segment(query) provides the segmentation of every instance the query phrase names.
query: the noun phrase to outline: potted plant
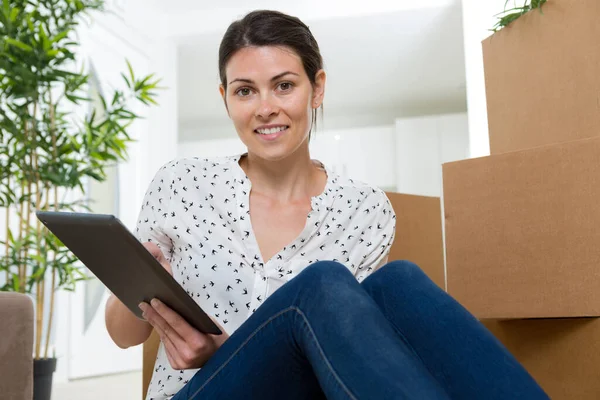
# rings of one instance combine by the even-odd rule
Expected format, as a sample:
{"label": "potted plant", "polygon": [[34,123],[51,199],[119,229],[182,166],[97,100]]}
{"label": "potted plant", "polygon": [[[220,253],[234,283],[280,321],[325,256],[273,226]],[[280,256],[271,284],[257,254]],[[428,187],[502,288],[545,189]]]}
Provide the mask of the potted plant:
{"label": "potted plant", "polygon": [[76,30],[85,15],[104,11],[102,0],[1,0],[0,5],[0,211],[4,213],[5,224],[0,235],[0,290],[27,293],[33,298],[35,306],[34,399],[49,399],[56,359],[49,351],[54,309],[54,294],[57,289],[73,290],[77,282],[87,278],[76,257],[38,221],[34,214],[35,210],[80,211],[89,209],[83,197],[84,187],[89,180],[102,181],[106,179],[106,170],[127,157],[127,146],[132,140],[127,131],[128,126],[140,117],[131,111],[132,102],[139,101],[147,105],[155,104],[157,82],[151,75],[138,79],[129,64],[127,73],[123,74],[124,90],[117,89],[108,97],[101,97],[101,112],[82,112],[92,101],[87,95],[89,75],[84,68],[78,68]]}
{"label": "potted plant", "polygon": [[510,8],[508,7],[511,0],[506,0],[504,8],[504,11],[496,15],[498,20],[494,26],[491,30],[494,33],[507,26],[511,23],[515,21],[525,14],[534,9],[539,9],[542,13],[542,7],[548,0],[525,0],[522,6],[518,6],[515,4]]}

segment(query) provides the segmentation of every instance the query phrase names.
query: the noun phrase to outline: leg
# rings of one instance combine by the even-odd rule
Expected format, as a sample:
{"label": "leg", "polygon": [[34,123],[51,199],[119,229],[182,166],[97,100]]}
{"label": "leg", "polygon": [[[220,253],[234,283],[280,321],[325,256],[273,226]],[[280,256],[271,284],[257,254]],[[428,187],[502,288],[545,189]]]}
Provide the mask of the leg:
{"label": "leg", "polygon": [[433,378],[418,358],[396,334],[376,304],[360,285],[345,266],[332,262],[318,262],[309,267],[269,297],[243,325],[229,339],[173,400],[209,399],[313,399],[317,398],[338,399],[448,399],[438,382]]}
{"label": "leg", "polygon": [[496,338],[465,309],[457,302],[430,280],[417,265],[404,261],[397,261],[388,264],[364,280],[361,284],[379,306],[396,331],[415,351],[431,373],[442,385],[450,397],[457,399],[549,399],[533,379]]}

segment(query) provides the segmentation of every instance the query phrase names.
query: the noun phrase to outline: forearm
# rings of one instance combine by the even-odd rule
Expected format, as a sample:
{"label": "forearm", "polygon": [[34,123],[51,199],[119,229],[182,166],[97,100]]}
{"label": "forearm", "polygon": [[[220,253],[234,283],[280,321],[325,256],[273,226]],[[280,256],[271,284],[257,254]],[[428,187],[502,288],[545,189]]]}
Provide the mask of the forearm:
{"label": "forearm", "polygon": [[139,345],[148,339],[152,330],[152,326],[147,322],[139,319],[117,298],[112,294],[107,302],[105,316],[105,321],[108,333],[117,346],[124,349],[133,346]]}

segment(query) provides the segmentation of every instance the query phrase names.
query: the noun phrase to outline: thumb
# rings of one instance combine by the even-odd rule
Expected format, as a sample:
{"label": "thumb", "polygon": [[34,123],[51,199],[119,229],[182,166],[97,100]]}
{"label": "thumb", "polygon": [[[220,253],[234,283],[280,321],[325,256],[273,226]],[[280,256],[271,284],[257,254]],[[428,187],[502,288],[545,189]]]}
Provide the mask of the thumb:
{"label": "thumb", "polygon": [[144,242],[143,245],[161,265],[171,274],[172,274],[171,267],[169,263],[161,250],[155,243],[149,242]]}

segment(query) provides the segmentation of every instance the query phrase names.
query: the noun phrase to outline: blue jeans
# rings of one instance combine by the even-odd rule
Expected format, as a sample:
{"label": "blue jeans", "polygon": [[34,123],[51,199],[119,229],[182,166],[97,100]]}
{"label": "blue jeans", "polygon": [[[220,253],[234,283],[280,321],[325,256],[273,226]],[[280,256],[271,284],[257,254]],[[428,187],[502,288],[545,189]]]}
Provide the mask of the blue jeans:
{"label": "blue jeans", "polygon": [[325,261],[313,264],[272,294],[222,346],[205,365],[173,399],[178,400],[232,400],[359,399],[364,400],[411,399],[463,399],[467,400],[522,399],[532,400],[549,398],[526,371],[483,325],[427,277],[418,266],[408,262],[390,262],[359,284],[346,266],[333,262]]}

